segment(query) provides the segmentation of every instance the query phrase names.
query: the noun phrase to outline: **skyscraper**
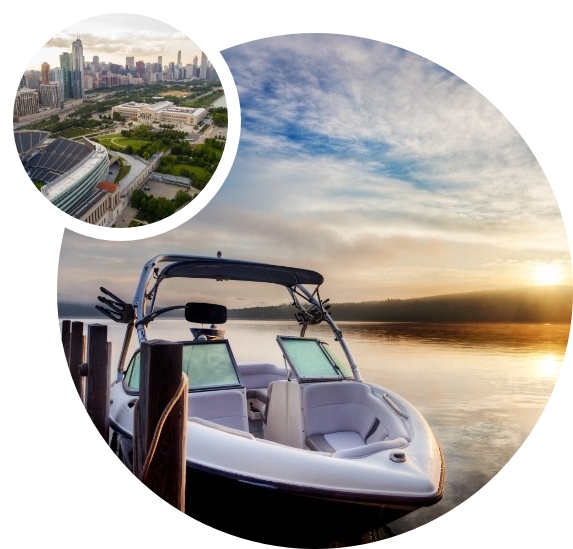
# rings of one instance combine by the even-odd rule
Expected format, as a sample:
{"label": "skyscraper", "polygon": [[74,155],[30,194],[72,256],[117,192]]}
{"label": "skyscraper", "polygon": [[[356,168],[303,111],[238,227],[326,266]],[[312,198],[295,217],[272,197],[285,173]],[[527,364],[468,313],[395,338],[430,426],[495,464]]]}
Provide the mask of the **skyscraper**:
{"label": "skyscraper", "polygon": [[181,64],[181,50],[179,50],[177,56],[177,64],[180,68]]}
{"label": "skyscraper", "polygon": [[47,62],[43,62],[41,66],[41,78],[40,83],[45,85],[49,84],[50,81],[49,76],[50,66]]}
{"label": "skyscraper", "polygon": [[135,64],[134,59],[136,59],[132,56],[128,57],[126,57],[126,70],[128,70],[128,71],[133,68],[134,68]]}
{"label": "skyscraper", "polygon": [[72,63],[73,75],[72,79],[73,87],[73,97],[77,99],[84,99],[84,65],[83,46],[79,36],[72,44]]}
{"label": "skyscraper", "polygon": [[208,59],[204,52],[202,52],[201,55],[201,62],[200,69],[199,78],[204,80],[207,79],[207,75]]}
{"label": "skyscraper", "polygon": [[72,62],[72,55],[68,52],[63,52],[60,56],[60,66],[63,72],[63,76],[64,94],[65,99],[69,99],[74,97],[73,92],[73,81],[72,77],[73,73]]}
{"label": "skyscraper", "polygon": [[58,86],[58,107],[62,107],[63,103],[65,99],[64,92],[64,80],[63,71],[60,67],[53,68],[55,69],[50,69],[49,74],[49,78],[50,82],[55,82]]}

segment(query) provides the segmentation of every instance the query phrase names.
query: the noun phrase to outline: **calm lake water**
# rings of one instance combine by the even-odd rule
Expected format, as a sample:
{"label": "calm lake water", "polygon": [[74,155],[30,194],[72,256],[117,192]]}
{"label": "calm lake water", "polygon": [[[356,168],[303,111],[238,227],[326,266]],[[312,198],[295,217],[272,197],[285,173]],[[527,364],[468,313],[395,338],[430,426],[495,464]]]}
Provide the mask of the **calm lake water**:
{"label": "calm lake water", "polygon": [[[407,323],[356,323],[339,323],[364,379],[396,391],[415,405],[425,417],[442,446],[446,461],[446,481],[444,498],[435,506],[419,510],[391,524],[390,530],[380,533],[381,537],[397,535],[422,525],[442,515],[471,496],[488,482],[511,458],[531,431],[541,414],[554,387],[564,356],[569,335],[569,325],[513,324],[429,324]],[[282,364],[282,357],[275,339],[276,335],[298,335],[298,327],[292,322],[267,322],[230,320],[224,327],[238,362],[264,360]],[[86,325],[96,323],[108,325],[108,340],[113,343],[112,361],[114,373],[123,339],[124,326],[102,318],[82,319]],[[177,320],[155,321],[156,329],[148,332],[149,339],[191,339],[188,330],[184,327],[176,331]],[[331,343],[330,330],[320,325],[305,335],[322,335]],[[132,341],[132,350],[138,345]]]}

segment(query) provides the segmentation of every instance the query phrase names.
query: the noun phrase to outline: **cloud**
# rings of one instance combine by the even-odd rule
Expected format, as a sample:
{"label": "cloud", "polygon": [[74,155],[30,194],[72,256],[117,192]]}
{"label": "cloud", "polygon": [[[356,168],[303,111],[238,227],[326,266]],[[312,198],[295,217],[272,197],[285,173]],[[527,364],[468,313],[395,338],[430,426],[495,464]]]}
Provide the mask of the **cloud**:
{"label": "cloud", "polygon": [[183,63],[191,63],[194,55],[200,55],[200,48],[188,37],[180,31],[158,20],[132,14],[108,14],[83,20],[55,34],[36,55],[29,66],[38,70],[42,60],[49,60],[50,64],[57,66],[58,55],[63,51],[71,51],[71,43],[80,36],[86,61],[90,61],[93,56],[98,55],[101,61],[125,64],[125,56],[135,56],[137,61],[156,62],[158,56],[163,56],[164,64],[176,60],[176,53],[181,50]]}
{"label": "cloud", "polygon": [[[239,88],[242,120],[241,140],[235,162],[222,188],[207,207],[180,228],[136,246],[116,243],[91,252],[122,259],[124,266],[137,265],[136,272],[154,253],[173,252],[214,256],[218,249],[227,257],[307,267],[322,272],[334,300],[385,299],[531,284],[530,267],[540,261],[556,261],[570,269],[568,245],[559,209],[544,174],[527,145],[503,115],[470,85],[431,61],[387,44],[341,35],[314,34],[277,37],[247,43],[222,52]],[[121,279],[121,263],[111,263],[105,273]],[[65,245],[83,246],[68,234],[64,239]]]}

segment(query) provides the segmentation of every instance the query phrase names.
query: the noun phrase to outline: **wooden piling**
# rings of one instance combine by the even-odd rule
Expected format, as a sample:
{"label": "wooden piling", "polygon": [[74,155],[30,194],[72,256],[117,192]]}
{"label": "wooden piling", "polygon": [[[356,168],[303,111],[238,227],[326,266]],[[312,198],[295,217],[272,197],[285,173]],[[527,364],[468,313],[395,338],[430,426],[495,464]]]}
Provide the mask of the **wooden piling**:
{"label": "wooden piling", "polygon": [[68,364],[73,381],[79,396],[82,398],[82,381],[79,368],[84,361],[84,347],[83,322],[79,321],[73,321],[71,324],[71,334],[69,358]]}
{"label": "wooden piling", "polygon": [[107,443],[109,439],[109,400],[110,378],[108,358],[107,326],[100,324],[93,324],[88,326],[87,347],[87,379],[85,395],[85,407],[94,424]]}
{"label": "wooden piling", "polygon": [[[160,497],[181,511],[185,512],[186,458],[187,430],[187,399],[188,379],[182,372],[182,344],[155,340],[141,344],[140,396],[136,405],[134,427],[134,456],[133,471],[144,484]],[[69,348],[68,363],[74,383],[90,417],[103,438],[109,443],[109,404],[111,343],[107,342],[107,326],[99,324],[88,325],[87,352],[84,339],[82,322],[72,322],[62,321],[62,341],[65,353]],[[82,379],[87,379],[84,397],[82,387]]]}
{"label": "wooden piling", "polygon": [[71,332],[71,320],[62,320],[62,331],[61,336],[64,353],[65,358],[68,365],[68,367],[70,362],[69,358],[70,354]]}
{"label": "wooden piling", "polygon": [[[143,483],[160,497],[184,513],[185,507],[186,454],[187,392],[187,378],[182,373],[182,344],[155,340],[142,343],[141,350],[140,393],[136,413],[136,421],[134,427],[134,471]],[[162,416],[176,398],[176,402],[172,410],[162,424]]]}

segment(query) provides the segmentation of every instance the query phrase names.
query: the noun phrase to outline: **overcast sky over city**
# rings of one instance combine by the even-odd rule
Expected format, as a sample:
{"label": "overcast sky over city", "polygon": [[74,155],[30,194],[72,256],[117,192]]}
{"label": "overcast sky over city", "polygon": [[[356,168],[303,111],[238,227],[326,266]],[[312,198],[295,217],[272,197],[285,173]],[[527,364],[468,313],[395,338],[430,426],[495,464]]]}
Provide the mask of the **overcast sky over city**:
{"label": "overcast sky over city", "polygon": [[563,221],[552,190],[530,149],[506,118],[476,90],[440,66],[412,53],[375,41],[339,35],[303,34],[270,38],[239,45],[222,52],[235,79],[241,103],[241,140],[235,161],[227,180],[212,201],[190,221],[164,235],[134,242],[106,242],[65,231],[59,274],[59,298],[65,301],[94,300],[100,284],[131,300],[142,264],[156,253],[173,252],[214,256],[221,249],[225,257],[288,264],[318,270],[326,276],[322,295],[336,301],[362,301],[571,282],[570,254]]}
{"label": "overcast sky over city", "polygon": [[99,56],[100,62],[114,63],[124,65],[128,56],[147,62],[157,62],[158,56],[162,56],[163,65],[177,61],[177,52],[181,50],[181,60],[184,65],[193,62],[193,58],[196,54],[200,60],[201,48],[192,41],[192,37],[187,36],[171,26],[153,18],[132,14],[107,14],[82,20],[59,32],[47,41],[45,45],[38,43],[38,52],[28,64],[27,69],[40,70],[42,62],[48,62],[51,68],[60,66],[59,56],[64,52],[71,52],[72,42],[79,37],[82,42],[85,61],[90,63],[95,55]]}

